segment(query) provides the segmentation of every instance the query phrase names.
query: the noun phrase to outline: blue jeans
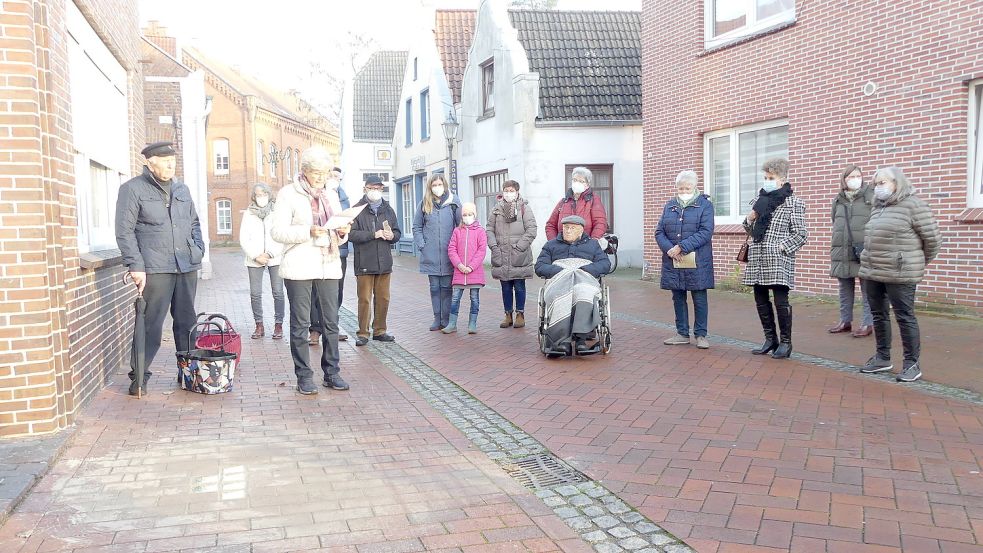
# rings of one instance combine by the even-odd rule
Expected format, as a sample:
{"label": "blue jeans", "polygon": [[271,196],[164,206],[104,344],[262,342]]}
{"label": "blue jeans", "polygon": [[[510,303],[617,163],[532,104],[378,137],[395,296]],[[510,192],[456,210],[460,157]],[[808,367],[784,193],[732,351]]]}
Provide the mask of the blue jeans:
{"label": "blue jeans", "polygon": [[441,326],[446,326],[449,319],[451,308],[452,284],[452,275],[437,276],[429,275],[429,286],[435,323],[437,323]]}
{"label": "blue jeans", "polygon": [[[708,301],[707,290],[694,290],[690,291],[693,298],[695,324],[693,334],[697,337],[707,337]],[[690,337],[689,314],[687,299],[687,291],[681,290],[672,290],[677,333],[683,336]]]}
{"label": "blue jeans", "polygon": [[502,292],[504,308],[505,312],[510,313],[514,310],[520,312],[524,312],[526,300],[526,283],[525,279],[516,279],[514,280],[504,280],[500,281]]}
{"label": "blue jeans", "polygon": [[[465,289],[463,288],[455,288],[453,291],[453,296],[450,309],[450,313],[455,316],[459,314],[460,303]],[[477,315],[479,311],[479,296],[480,288],[470,288],[470,315]]]}

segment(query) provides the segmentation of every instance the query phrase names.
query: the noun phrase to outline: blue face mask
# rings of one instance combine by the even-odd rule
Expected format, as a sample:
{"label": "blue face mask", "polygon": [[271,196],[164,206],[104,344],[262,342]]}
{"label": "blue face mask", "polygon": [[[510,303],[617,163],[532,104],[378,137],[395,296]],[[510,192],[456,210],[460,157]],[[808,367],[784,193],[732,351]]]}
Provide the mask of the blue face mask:
{"label": "blue face mask", "polygon": [[764,180],[762,188],[765,192],[771,192],[775,190],[779,187],[777,181],[771,180]]}

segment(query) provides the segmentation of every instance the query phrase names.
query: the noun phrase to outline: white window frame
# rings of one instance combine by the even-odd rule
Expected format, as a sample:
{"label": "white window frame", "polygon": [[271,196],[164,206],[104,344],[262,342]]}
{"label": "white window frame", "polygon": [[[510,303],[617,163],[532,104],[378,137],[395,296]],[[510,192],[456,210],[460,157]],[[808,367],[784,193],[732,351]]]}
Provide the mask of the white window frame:
{"label": "white window frame", "polygon": [[259,176],[263,176],[265,171],[265,146],[264,141],[260,139],[257,141],[256,148],[256,154],[257,158],[256,163],[257,169],[257,173]]}
{"label": "white window frame", "polygon": [[494,94],[495,68],[494,59],[491,58],[480,64],[481,72],[482,108],[482,117],[490,117],[494,115]]}
{"label": "white window frame", "polygon": [[781,127],[788,127],[788,121],[783,119],[726,129],[705,133],[703,142],[704,190],[710,197],[714,198],[714,191],[711,187],[712,167],[710,161],[710,140],[729,136],[730,184],[730,215],[717,215],[714,220],[718,224],[741,224],[745,218],[740,213],[741,209],[740,190],[740,161],[739,138],[740,134]]}
{"label": "white window frame", "polygon": [[217,176],[222,176],[229,175],[230,171],[230,141],[225,138],[218,138],[213,141],[213,174]]}
{"label": "white window frame", "polygon": [[402,197],[402,236],[405,238],[412,238],[413,221],[415,210],[415,198],[414,183],[413,179],[410,179],[400,184]]}
{"label": "white window frame", "polygon": [[428,140],[431,136],[430,129],[430,93],[429,88],[425,88],[420,93],[421,142]]}
{"label": "white window frame", "polygon": [[967,208],[983,208],[983,78],[969,82],[968,107],[969,118],[967,147],[968,145]]}
{"label": "white window frame", "polygon": [[[230,236],[232,233],[232,201],[229,199],[223,198],[216,201],[216,234],[219,235]],[[223,215],[227,216],[227,227],[223,227]]]}
{"label": "white window frame", "polygon": [[714,11],[717,0],[705,0],[704,6],[705,26],[705,48],[710,49],[719,47],[742,39],[749,36],[762,33],[776,27],[790,23],[795,21],[797,7],[794,0],[792,9],[766,18],[761,20],[757,20],[757,0],[733,0],[744,2],[747,16],[747,20],[744,26],[714,37],[714,22],[715,18]]}
{"label": "white window frame", "polygon": [[479,220],[486,222],[490,219],[491,213],[497,202],[497,195],[501,192],[504,182],[509,180],[509,173],[507,169],[496,171],[473,176],[471,178],[473,200],[477,208]]}
{"label": "white window frame", "polygon": [[[127,73],[100,38],[73,2],[66,2],[66,21],[68,49],[69,89],[71,96],[71,116],[73,160],[75,177],[76,217],[79,253],[117,249],[115,237],[115,212],[119,187],[130,173],[130,130]],[[100,182],[93,182],[93,169],[101,170]]]}

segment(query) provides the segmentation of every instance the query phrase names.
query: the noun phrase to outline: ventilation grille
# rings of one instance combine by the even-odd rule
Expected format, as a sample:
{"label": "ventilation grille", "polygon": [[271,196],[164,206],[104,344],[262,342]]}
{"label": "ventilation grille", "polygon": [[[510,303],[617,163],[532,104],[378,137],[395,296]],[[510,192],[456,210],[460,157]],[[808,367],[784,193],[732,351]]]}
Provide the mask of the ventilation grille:
{"label": "ventilation grille", "polygon": [[537,455],[519,459],[502,465],[503,469],[527,488],[537,490],[550,488],[559,485],[580,483],[588,481],[586,476],[551,455]]}

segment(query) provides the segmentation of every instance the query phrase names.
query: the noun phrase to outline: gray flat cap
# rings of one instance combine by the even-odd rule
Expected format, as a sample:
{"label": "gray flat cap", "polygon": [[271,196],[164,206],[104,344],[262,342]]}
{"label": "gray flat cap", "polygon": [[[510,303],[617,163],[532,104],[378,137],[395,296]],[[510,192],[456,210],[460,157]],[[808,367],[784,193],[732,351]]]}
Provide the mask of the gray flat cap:
{"label": "gray flat cap", "polygon": [[581,217],[577,215],[568,215],[560,221],[561,225],[564,224],[577,224],[586,227],[586,221]]}

